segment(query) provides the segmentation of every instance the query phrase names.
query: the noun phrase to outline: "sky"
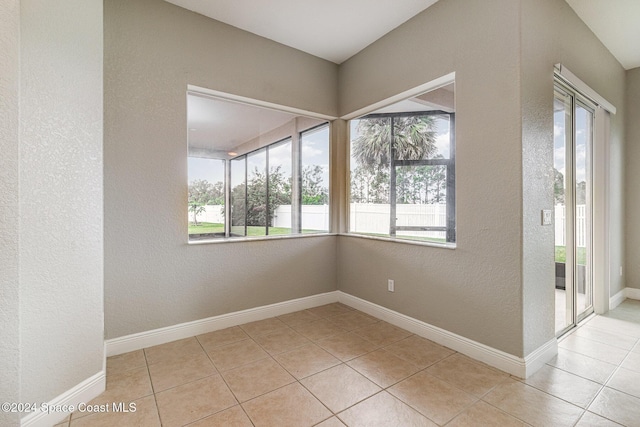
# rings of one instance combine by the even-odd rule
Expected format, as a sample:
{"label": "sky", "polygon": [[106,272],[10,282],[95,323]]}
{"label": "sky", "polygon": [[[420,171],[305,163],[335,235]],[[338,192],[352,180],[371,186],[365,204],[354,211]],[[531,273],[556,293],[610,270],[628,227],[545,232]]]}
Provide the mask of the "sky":
{"label": "sky", "polygon": [[[590,148],[592,131],[591,127],[592,115],[589,111],[577,105],[575,114],[576,124],[576,150],[575,154],[576,170],[576,182],[581,182],[586,181],[588,165],[587,162],[587,155]],[[565,109],[554,112],[554,167],[566,177],[566,159],[565,128],[570,118],[565,115]]]}
{"label": "sky", "polygon": [[[302,132],[301,147],[302,167],[309,165],[320,165],[323,169],[323,181],[325,187],[329,188],[329,126],[324,126],[307,132]],[[223,160],[192,157],[188,157],[189,182],[196,180],[206,180],[212,183],[224,180],[224,164]],[[280,143],[269,147],[269,156],[270,168],[279,165],[281,169],[287,176],[291,176],[292,160],[292,147],[291,138]],[[247,161],[249,173],[256,167],[262,170],[265,166],[265,150],[259,150],[247,156]],[[238,169],[237,163],[233,161],[232,166],[233,181],[237,180],[238,173],[244,176],[244,168]]]}
{"label": "sky", "polygon": [[[437,132],[435,144],[437,149],[436,155],[440,154],[445,158],[449,158],[450,140],[450,127],[449,120],[441,118],[436,118],[435,125],[436,123],[436,132]],[[350,123],[350,139],[352,141],[359,137],[359,133],[357,127],[359,120],[352,120]],[[351,163],[352,161],[352,170],[355,163],[355,161],[352,156]]]}

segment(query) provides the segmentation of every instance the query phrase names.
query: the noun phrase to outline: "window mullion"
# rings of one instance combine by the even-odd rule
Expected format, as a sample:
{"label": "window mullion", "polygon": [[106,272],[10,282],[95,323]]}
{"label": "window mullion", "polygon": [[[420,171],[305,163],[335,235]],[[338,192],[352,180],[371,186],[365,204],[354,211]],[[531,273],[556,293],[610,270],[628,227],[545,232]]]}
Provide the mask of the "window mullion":
{"label": "window mullion", "polygon": [[396,222],[397,220],[396,215],[397,211],[396,200],[396,167],[395,162],[396,154],[395,139],[394,118],[392,115],[390,118],[390,172],[389,174],[390,178],[390,193],[389,197],[390,205],[390,237],[396,237]]}

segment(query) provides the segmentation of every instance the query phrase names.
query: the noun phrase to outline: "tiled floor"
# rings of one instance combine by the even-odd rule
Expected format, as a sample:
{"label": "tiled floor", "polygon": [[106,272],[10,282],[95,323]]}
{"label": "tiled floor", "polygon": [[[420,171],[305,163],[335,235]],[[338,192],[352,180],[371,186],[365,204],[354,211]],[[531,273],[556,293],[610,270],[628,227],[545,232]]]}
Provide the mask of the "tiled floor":
{"label": "tiled floor", "polygon": [[75,427],[86,426],[322,426],[526,426],[640,426],[640,301],[627,300],[609,315],[594,317],[561,342],[558,356],[528,380],[519,380],[439,345],[340,304],[333,304],[214,332],[110,358],[107,363],[107,391],[90,404],[98,405],[116,402],[135,403],[136,412],[77,413],[60,425]]}

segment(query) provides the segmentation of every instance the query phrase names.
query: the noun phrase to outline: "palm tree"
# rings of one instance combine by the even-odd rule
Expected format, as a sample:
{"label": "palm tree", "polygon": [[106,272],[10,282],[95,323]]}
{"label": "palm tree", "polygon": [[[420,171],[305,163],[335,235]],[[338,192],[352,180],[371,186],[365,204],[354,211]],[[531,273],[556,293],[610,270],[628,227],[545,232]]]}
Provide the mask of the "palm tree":
{"label": "palm tree", "polygon": [[[391,161],[391,124],[393,123],[394,148],[396,160],[419,160],[433,158],[437,151],[435,144],[436,136],[434,116],[407,115],[409,116],[377,117],[361,119],[357,124],[358,137],[353,140],[352,154],[357,163],[356,168],[352,171],[352,176],[357,178],[351,181],[353,200],[360,203],[389,203],[389,185]],[[416,188],[405,188],[412,178],[424,180],[421,176],[414,176],[416,172],[416,167],[406,167],[401,168],[403,179],[400,180],[399,198],[404,204],[409,200],[419,199],[420,189]],[[357,182],[366,184],[362,188],[358,187]]]}
{"label": "palm tree", "polygon": [[386,167],[390,166],[391,136],[391,124],[393,121],[394,137],[394,147],[396,154],[396,160],[417,160],[426,159],[434,155],[436,151],[435,141],[437,136],[434,127],[434,120],[432,116],[406,116],[404,117],[379,117],[367,119],[361,119],[358,123],[357,128],[359,135],[353,142],[353,156],[360,165],[372,167]]}

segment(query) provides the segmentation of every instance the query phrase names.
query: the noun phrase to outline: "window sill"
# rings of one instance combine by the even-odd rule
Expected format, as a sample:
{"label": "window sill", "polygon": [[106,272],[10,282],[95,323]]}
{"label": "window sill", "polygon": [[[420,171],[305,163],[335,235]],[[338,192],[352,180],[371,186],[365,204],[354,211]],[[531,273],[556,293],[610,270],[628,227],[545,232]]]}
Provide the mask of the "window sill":
{"label": "window sill", "polygon": [[254,242],[257,241],[267,241],[291,239],[295,239],[315,237],[336,236],[336,233],[330,233],[325,233],[292,234],[288,235],[266,236],[245,237],[223,238],[214,238],[206,240],[201,240],[187,241],[188,245],[224,244],[229,243]]}
{"label": "window sill", "polygon": [[350,237],[389,242],[405,244],[419,246],[432,247],[452,250],[456,248],[456,243],[441,243],[425,241],[420,241],[407,239],[387,237],[375,236],[368,235],[364,234],[352,233],[340,233],[339,236]]}

